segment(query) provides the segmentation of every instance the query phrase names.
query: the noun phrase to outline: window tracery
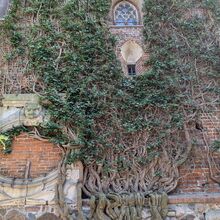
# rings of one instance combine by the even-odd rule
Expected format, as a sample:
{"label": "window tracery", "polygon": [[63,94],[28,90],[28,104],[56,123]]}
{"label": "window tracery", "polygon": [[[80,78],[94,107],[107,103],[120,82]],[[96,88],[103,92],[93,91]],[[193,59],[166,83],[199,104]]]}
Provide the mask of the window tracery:
{"label": "window tracery", "polygon": [[126,1],[123,1],[116,5],[114,12],[114,21],[115,25],[119,26],[130,25],[138,25],[138,13],[136,7],[130,3]]}

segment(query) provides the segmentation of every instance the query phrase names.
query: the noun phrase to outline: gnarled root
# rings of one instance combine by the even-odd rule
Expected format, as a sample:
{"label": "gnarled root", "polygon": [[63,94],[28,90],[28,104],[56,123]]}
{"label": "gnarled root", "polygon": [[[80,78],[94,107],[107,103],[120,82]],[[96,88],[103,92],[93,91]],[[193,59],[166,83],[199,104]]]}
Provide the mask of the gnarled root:
{"label": "gnarled root", "polygon": [[150,208],[152,219],[157,220],[163,220],[167,216],[168,210],[168,197],[166,193],[162,193],[161,195],[157,194],[152,194],[151,193],[149,202]]}
{"label": "gnarled root", "polygon": [[168,198],[166,193],[158,194],[151,194],[150,197],[146,197],[137,193],[125,194],[119,195],[121,194],[108,194],[106,195],[102,193],[96,197],[92,196],[90,200],[90,210],[91,208],[90,217],[91,220],[122,220],[126,219],[135,220],[142,220],[142,211],[144,207],[150,207],[151,214],[153,220],[163,220],[167,216],[168,210],[167,208]]}

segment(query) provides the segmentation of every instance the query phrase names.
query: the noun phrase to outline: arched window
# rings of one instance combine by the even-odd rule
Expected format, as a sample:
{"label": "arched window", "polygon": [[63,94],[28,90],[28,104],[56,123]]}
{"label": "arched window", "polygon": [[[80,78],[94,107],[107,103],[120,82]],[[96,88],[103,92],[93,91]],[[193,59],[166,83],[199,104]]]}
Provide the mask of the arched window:
{"label": "arched window", "polygon": [[121,26],[128,25],[137,25],[138,23],[138,13],[136,7],[130,3],[126,1],[123,1],[116,5],[114,12],[114,21],[115,25]]}
{"label": "arched window", "polygon": [[7,13],[7,12],[9,5],[9,0],[0,0],[0,19],[4,18],[4,17]]}

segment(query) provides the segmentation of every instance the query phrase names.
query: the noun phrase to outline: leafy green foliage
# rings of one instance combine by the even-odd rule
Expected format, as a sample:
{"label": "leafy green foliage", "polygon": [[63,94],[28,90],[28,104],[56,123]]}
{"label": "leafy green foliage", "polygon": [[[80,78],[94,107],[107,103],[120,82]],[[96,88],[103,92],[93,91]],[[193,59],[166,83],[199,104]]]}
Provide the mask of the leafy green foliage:
{"label": "leafy green foliage", "polygon": [[212,144],[211,148],[212,148],[213,151],[219,151],[220,149],[220,140],[215,140]]}
{"label": "leafy green foliage", "polygon": [[28,132],[28,129],[25,127],[21,126],[21,127],[14,128],[6,132],[0,133],[0,146],[2,146],[3,153],[6,154],[11,153],[12,149],[12,142],[14,138],[15,137],[19,135],[23,132]]}

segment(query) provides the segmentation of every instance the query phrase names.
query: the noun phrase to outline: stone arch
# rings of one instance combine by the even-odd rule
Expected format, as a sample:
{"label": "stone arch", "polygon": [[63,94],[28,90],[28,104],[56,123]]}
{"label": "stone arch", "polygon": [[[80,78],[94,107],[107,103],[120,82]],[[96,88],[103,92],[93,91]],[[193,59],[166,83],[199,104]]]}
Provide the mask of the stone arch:
{"label": "stone arch", "polygon": [[[145,66],[145,61],[148,60],[149,56],[144,50],[141,44],[141,42],[131,39],[129,39],[119,46],[118,56],[121,63],[122,69],[124,73],[126,76],[139,75],[145,72],[147,68],[146,64]],[[130,68],[133,68],[133,73],[130,72]]]}
{"label": "stone arch", "polygon": [[128,64],[134,64],[143,56],[144,52],[141,46],[134,41],[128,41],[122,45],[121,50],[121,54],[123,58],[126,62]]}
{"label": "stone arch", "polygon": [[[134,5],[137,9],[141,11],[142,7],[144,1],[142,0],[128,0],[130,3]],[[123,0],[112,0],[112,7],[114,8],[118,3],[122,1]]]}
{"label": "stone arch", "polygon": [[0,0],[0,19],[3,19],[4,17],[7,13],[9,6],[9,0]]}
{"label": "stone arch", "polygon": [[38,218],[36,219],[39,220],[62,220],[55,215],[55,214],[50,213],[46,213],[44,214]]}

